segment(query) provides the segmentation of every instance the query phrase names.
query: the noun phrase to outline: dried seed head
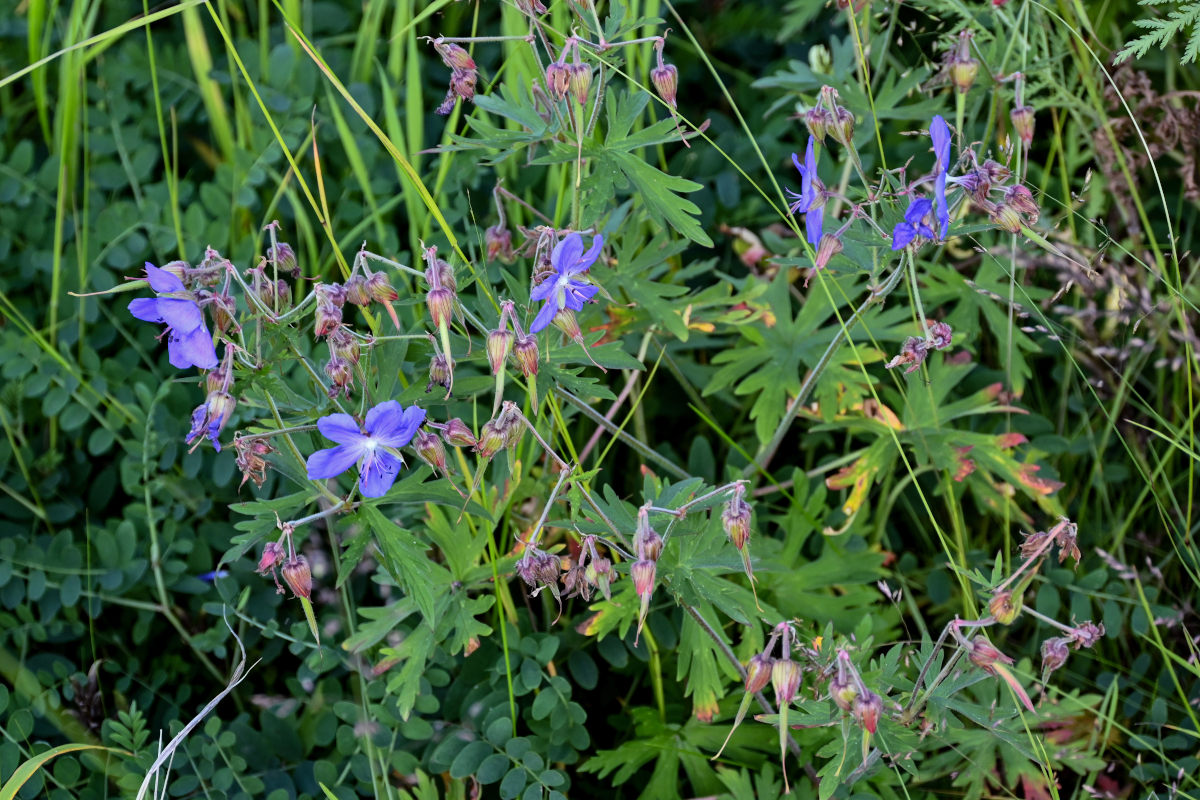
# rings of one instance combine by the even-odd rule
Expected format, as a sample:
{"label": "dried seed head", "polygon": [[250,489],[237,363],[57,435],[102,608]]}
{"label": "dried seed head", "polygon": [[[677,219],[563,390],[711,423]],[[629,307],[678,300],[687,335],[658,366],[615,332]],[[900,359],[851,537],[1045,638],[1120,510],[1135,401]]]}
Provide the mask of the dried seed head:
{"label": "dried seed head", "polygon": [[513,352],[515,359],[521,370],[524,377],[529,377],[537,374],[540,354],[536,336],[530,335],[524,335],[517,338],[514,343]]}
{"label": "dried seed head", "polygon": [[312,583],[311,572],[307,559],[302,555],[293,557],[284,563],[281,570],[283,578],[296,597],[311,598]]}
{"label": "dried seed head", "polygon": [[1093,646],[1104,636],[1105,632],[1103,624],[1098,625],[1090,621],[1087,621],[1074,628],[1069,637],[1077,649],[1084,648],[1089,648]]}
{"label": "dried seed head", "polygon": [[497,375],[503,371],[505,363],[512,348],[515,336],[511,331],[503,330],[493,330],[489,332],[486,344],[486,350],[493,375]]}
{"label": "dried seed head", "polygon": [[473,447],[476,443],[476,439],[469,427],[460,418],[452,418],[446,423],[442,433],[443,437],[448,444],[457,447]]}
{"label": "dried seed head", "polygon": [[746,692],[755,693],[763,690],[772,677],[774,659],[763,653],[758,653],[751,658],[746,667],[746,675],[744,683]]}
{"label": "dried seed head", "polygon": [[943,350],[951,346],[952,340],[952,331],[951,327],[948,323],[937,321],[929,324],[929,328],[927,334],[927,339],[931,348],[938,350]]}
{"label": "dried seed head", "polygon": [[673,64],[663,63],[651,70],[651,81],[661,98],[672,108],[676,108],[678,84],[678,70]]}
{"label": "dried seed head", "polygon": [[784,658],[774,661],[771,671],[771,680],[777,702],[780,706],[791,702],[796,696],[799,689],[801,674],[798,664],[789,657]]}

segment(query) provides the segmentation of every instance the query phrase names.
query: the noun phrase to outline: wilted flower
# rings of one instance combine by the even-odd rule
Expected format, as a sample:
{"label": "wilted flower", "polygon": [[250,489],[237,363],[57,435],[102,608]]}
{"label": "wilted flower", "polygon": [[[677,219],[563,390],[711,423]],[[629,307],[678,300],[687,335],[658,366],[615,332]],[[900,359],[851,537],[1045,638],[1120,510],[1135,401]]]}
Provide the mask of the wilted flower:
{"label": "wilted flower", "polygon": [[307,458],[308,477],[312,480],[329,479],[341,474],[357,463],[360,471],[359,487],[363,497],[383,497],[392,486],[404,461],[397,449],[408,444],[425,418],[425,411],[415,405],[405,409],[395,400],[381,403],[368,411],[362,429],[349,414],[333,414],[320,418],[317,423],[318,430],[327,438],[338,443],[338,446],[317,451]]}
{"label": "wilted flower", "polygon": [[208,437],[217,453],[221,450],[219,436],[236,406],[236,401],[228,392],[217,390],[209,393],[204,403],[194,409],[191,421],[192,427],[185,441],[191,446],[203,437]]}
{"label": "wilted flower", "polygon": [[818,176],[814,151],[814,137],[810,134],[803,165],[795,153],[792,154],[792,160],[802,177],[802,186],[800,194],[787,189],[787,194],[793,201],[789,208],[791,214],[805,213],[805,221],[806,237],[811,245],[818,246],[822,236],[824,197],[824,188]]}
{"label": "wilted flower", "polygon": [[1043,678],[1064,665],[1069,655],[1068,645],[1071,640],[1065,637],[1056,637],[1045,640],[1042,645],[1041,650],[1043,661]]}
{"label": "wilted flower", "polygon": [[929,343],[926,339],[918,337],[908,337],[903,344],[899,353],[884,366],[889,369],[903,365],[911,365],[905,370],[906,374],[917,370],[927,357],[929,348]]}
{"label": "wilted flower", "polygon": [[169,363],[179,370],[194,366],[203,369],[216,368],[218,361],[211,335],[205,325],[202,312],[192,293],[187,291],[179,277],[146,261],[145,266],[146,278],[153,290],[161,296],[154,298],[140,298],[130,301],[128,308],[132,316],[138,319],[167,325]]}
{"label": "wilted flower", "polygon": [[1104,636],[1105,632],[1103,624],[1098,625],[1090,621],[1086,621],[1073,629],[1069,636],[1076,649],[1089,648],[1093,646]]}
{"label": "wilted flower", "polygon": [[486,257],[487,261],[499,260],[505,263],[511,263],[515,256],[512,241],[512,232],[507,228],[499,224],[488,228],[485,232]]}
{"label": "wilted flower", "polygon": [[268,541],[265,546],[256,571],[261,575],[265,575],[268,571],[273,572],[275,568],[283,562],[285,555],[282,545],[277,541]]}
{"label": "wilted flower", "polygon": [[546,301],[530,326],[530,333],[537,333],[547,327],[559,312],[566,310],[579,311],[594,297],[599,288],[594,285],[573,279],[589,270],[599,257],[604,241],[603,236],[598,234],[594,238],[591,248],[584,253],[582,238],[579,233],[573,232],[556,245],[551,255],[554,272],[531,290],[531,301]]}
{"label": "wilted flower", "polygon": [[242,472],[243,478],[239,487],[244,484],[246,480],[252,480],[260,489],[265,481],[265,472],[268,465],[265,456],[275,451],[274,447],[265,439],[258,437],[246,437],[235,434],[234,445],[237,453],[236,466]]}

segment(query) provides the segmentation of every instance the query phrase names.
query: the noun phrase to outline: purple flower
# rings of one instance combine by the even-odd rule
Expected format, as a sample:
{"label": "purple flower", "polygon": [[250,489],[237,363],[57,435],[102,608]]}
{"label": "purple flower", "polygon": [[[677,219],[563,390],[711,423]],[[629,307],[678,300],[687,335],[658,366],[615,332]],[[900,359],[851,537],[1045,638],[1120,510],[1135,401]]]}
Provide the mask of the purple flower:
{"label": "purple flower", "polygon": [[920,197],[912,200],[904,216],[904,221],[895,226],[892,237],[892,251],[899,250],[911,243],[918,235],[931,239],[935,238],[936,234],[928,222],[928,216],[933,210],[933,203],[928,198]]}
{"label": "purple flower", "polygon": [[187,291],[180,279],[173,274],[146,262],[145,267],[146,277],[152,289],[161,296],[154,298],[141,298],[131,301],[128,307],[131,315],[138,319],[167,325],[169,363],[176,368],[183,369],[194,366],[203,369],[216,368],[218,361],[211,336],[205,325],[202,312],[191,293]]}
{"label": "purple flower", "polygon": [[572,278],[587,271],[599,257],[604,241],[602,235],[596,235],[589,250],[584,253],[582,238],[579,233],[572,233],[556,245],[551,255],[551,262],[555,272],[533,288],[530,295],[532,301],[546,301],[530,326],[530,333],[540,332],[552,322],[557,313],[565,309],[580,311],[585,303],[591,300],[598,291],[598,287]]}
{"label": "purple flower", "polygon": [[191,422],[192,428],[185,440],[187,444],[192,445],[203,437],[208,437],[217,453],[221,450],[219,435],[227,423],[236,405],[236,401],[228,392],[216,390],[208,394],[205,402],[194,409]]}
{"label": "purple flower", "polygon": [[363,496],[373,498],[384,496],[391,488],[404,461],[397,449],[408,444],[425,419],[425,411],[415,405],[405,409],[395,400],[381,403],[368,411],[362,429],[349,414],[333,414],[320,418],[317,423],[318,430],[327,438],[339,444],[335,447],[319,450],[311,454],[307,460],[308,477],[313,480],[327,479],[341,474],[357,463],[360,471],[359,487]]}
{"label": "purple flower", "polygon": [[788,208],[792,214],[806,212],[805,223],[806,235],[810,244],[816,247],[820,241],[822,233],[824,200],[823,187],[818,177],[814,151],[814,137],[810,134],[803,166],[794,152],[791,159],[802,176],[802,188],[800,194],[787,189],[787,193],[794,201]]}
{"label": "purple flower", "polygon": [[936,203],[936,213],[940,228],[940,238],[944,240],[949,230],[950,217],[945,193],[949,166],[951,146],[951,136],[947,123],[941,115],[935,115],[931,121],[930,134],[936,159],[935,193]]}

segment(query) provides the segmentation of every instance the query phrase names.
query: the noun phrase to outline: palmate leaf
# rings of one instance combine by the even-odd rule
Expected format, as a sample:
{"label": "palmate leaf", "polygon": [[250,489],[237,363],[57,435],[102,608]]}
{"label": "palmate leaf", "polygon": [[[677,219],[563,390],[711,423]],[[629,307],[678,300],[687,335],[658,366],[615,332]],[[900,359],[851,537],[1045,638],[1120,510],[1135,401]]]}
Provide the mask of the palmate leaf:
{"label": "palmate leaf", "polygon": [[696,217],[700,209],[692,202],[681,197],[676,193],[691,193],[703,188],[699,183],[664,173],[643,161],[640,157],[628,152],[610,151],[600,158],[610,160],[622,173],[628,181],[631,189],[642,201],[648,214],[654,221],[678,232],[698,244],[708,247],[714,245]]}
{"label": "palmate leaf", "polygon": [[392,578],[414,601],[428,625],[432,628],[435,624],[434,587],[445,587],[450,575],[444,568],[435,566],[426,555],[426,547],[417,541],[413,534],[389,519],[376,507],[368,505],[362,507],[356,514],[361,522],[369,527],[375,535],[384,568]]}

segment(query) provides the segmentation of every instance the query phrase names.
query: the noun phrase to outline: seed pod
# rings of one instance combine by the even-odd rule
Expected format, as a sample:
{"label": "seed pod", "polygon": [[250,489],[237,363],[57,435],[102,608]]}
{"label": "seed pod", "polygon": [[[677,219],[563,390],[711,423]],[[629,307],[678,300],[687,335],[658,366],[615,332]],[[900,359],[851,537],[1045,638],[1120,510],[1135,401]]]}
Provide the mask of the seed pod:
{"label": "seed pod", "polygon": [[852,707],[852,714],[868,733],[872,734],[876,732],[879,718],[883,709],[882,698],[877,694],[868,690],[865,694],[855,698]]}
{"label": "seed pod", "polygon": [[354,305],[362,307],[368,306],[372,299],[367,289],[366,281],[361,275],[354,275],[345,282],[344,287],[346,294],[346,300]]}
{"label": "seed pod", "polygon": [[283,565],[281,570],[283,578],[296,597],[307,599],[311,598],[312,582],[310,567],[306,558],[302,554],[291,558]]}
{"label": "seed pod", "polygon": [[993,666],[998,662],[1004,664],[1011,664],[1013,659],[1000,652],[984,635],[978,635],[971,641],[968,651],[968,658],[974,664],[990,674],[994,674]]}
{"label": "seed pod", "polygon": [[434,327],[440,327],[443,323],[448,325],[452,317],[454,305],[454,295],[448,288],[439,287],[430,290],[427,295],[426,302]]}
{"label": "seed pod", "polygon": [[831,680],[829,686],[831,698],[840,709],[845,712],[851,711],[855,702],[858,698],[858,691],[854,680],[842,669],[840,668]]}
{"label": "seed pod", "polygon": [[575,315],[574,311],[568,308],[564,308],[556,313],[552,321],[554,325],[560,329],[566,336],[574,341],[580,341],[582,338],[582,333]]}
{"label": "seed pod", "polygon": [[485,423],[482,427],[476,443],[472,451],[486,459],[491,458],[503,448],[505,439],[504,433],[494,420]]}
{"label": "seed pod", "polygon": [[334,332],[330,334],[327,340],[333,356],[343,359],[351,365],[359,364],[360,357],[360,347],[358,339],[344,326],[339,326]]}
{"label": "seed pod", "polygon": [[458,70],[476,70],[476,64],[466,50],[453,42],[435,41],[434,46],[448,67]]}
{"label": "seed pod", "polygon": [[451,368],[449,363],[445,356],[438,354],[431,359],[429,370],[429,381],[427,385],[426,392],[430,392],[435,385],[450,389],[452,378]]}
{"label": "seed pod", "polygon": [[950,61],[949,70],[951,80],[959,94],[964,94],[969,91],[977,76],[979,69],[979,63],[976,59],[968,57],[955,57]]}
{"label": "seed pod", "polygon": [[179,260],[174,260],[160,268],[178,278],[186,284],[187,280],[188,274],[192,269],[190,265],[185,261]]}
{"label": "seed pod", "polygon": [[678,84],[678,70],[673,64],[663,63],[650,71],[651,81],[659,95],[672,109],[676,108]]}
{"label": "seed pod", "polygon": [[1012,592],[1002,591],[994,594],[989,603],[989,612],[1000,624],[1007,625],[1011,624],[1019,614],[1022,604],[1022,599],[1020,595],[1014,596]]}
{"label": "seed pod", "polygon": [[329,392],[330,398],[337,397],[340,392],[349,397],[353,379],[353,368],[347,360],[335,355],[325,364],[324,371],[331,382]]}
{"label": "seed pod", "polygon": [[460,418],[452,418],[446,423],[442,433],[443,437],[447,443],[457,447],[472,447],[478,442],[468,426]]}
{"label": "seed pod", "polygon": [[790,702],[796,697],[799,687],[801,675],[799,667],[789,656],[773,662],[771,673],[771,681],[774,689],[777,702],[781,706]]}
{"label": "seed pod", "polygon": [[1033,223],[1039,218],[1040,210],[1030,191],[1025,185],[1015,184],[1005,191],[1004,201],[1020,214],[1029,217]]}

